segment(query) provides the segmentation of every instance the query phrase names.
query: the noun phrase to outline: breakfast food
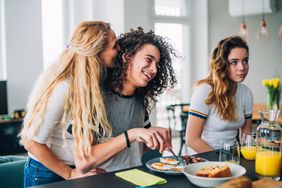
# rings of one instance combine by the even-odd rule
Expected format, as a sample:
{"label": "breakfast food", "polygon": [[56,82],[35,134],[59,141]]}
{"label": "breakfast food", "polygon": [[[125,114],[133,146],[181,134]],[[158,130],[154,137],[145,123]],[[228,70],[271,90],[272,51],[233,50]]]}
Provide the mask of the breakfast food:
{"label": "breakfast food", "polygon": [[175,166],[179,164],[179,161],[173,158],[160,158],[160,162],[165,164],[174,165]]}
{"label": "breakfast food", "polygon": [[149,165],[152,167],[152,168],[161,171],[167,171],[179,173],[182,173],[183,168],[186,164],[190,164],[200,162],[205,161],[205,159],[198,157],[191,157],[187,155],[183,156],[182,157],[183,161],[180,163],[181,162],[175,159],[176,158],[168,157],[163,157],[159,158],[159,162],[157,161]]}
{"label": "breakfast food", "polygon": [[249,178],[245,176],[240,176],[242,177],[238,177],[230,180],[216,187],[217,188],[252,188],[252,182]]}
{"label": "breakfast food", "polygon": [[276,181],[272,179],[266,178],[264,178],[253,182],[252,185],[253,188],[264,188],[266,187],[271,188],[269,187],[274,188],[281,188],[282,186],[282,182],[280,181]]}
{"label": "breakfast food", "polygon": [[191,157],[187,155],[183,155],[185,156],[182,156],[183,160],[185,160],[186,164],[196,163],[205,161],[203,158],[199,157]]}
{"label": "breakfast food", "polygon": [[214,166],[207,166],[203,168],[200,169],[200,170],[196,172],[196,176],[207,177],[213,178],[224,177],[228,177],[232,176],[231,171],[229,167],[229,166],[226,165],[222,166],[216,165],[212,165]]}
{"label": "breakfast food", "polygon": [[171,170],[174,166],[163,164],[165,163],[153,163],[152,162],[151,167],[158,170],[165,171]]}

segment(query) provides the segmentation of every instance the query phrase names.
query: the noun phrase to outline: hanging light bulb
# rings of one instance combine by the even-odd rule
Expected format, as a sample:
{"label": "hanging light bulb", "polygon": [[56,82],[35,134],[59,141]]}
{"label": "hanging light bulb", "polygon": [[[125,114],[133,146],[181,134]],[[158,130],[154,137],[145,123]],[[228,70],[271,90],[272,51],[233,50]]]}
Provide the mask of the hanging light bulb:
{"label": "hanging light bulb", "polygon": [[260,23],[259,31],[257,33],[257,37],[259,40],[263,40],[265,41],[269,39],[270,38],[270,34],[267,29],[267,24],[265,20],[264,11],[264,0],[263,2],[263,10],[262,19]]}
{"label": "hanging light bulb", "polygon": [[280,24],[278,35],[281,40],[282,40],[282,24]]}
{"label": "hanging light bulb", "polygon": [[249,37],[249,33],[248,32],[246,23],[244,21],[240,24],[240,28],[239,35],[245,39],[246,41]]}
{"label": "hanging light bulb", "polygon": [[249,37],[249,34],[247,29],[247,25],[245,21],[245,11],[244,0],[242,0],[242,16],[243,14],[242,19],[242,23],[240,24],[240,28],[239,35],[245,39],[246,41]]}

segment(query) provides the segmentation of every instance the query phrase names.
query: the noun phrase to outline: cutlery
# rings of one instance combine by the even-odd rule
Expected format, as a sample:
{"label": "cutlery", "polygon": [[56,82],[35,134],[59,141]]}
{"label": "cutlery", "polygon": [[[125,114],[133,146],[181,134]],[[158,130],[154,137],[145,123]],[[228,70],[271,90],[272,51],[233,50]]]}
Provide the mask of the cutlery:
{"label": "cutlery", "polygon": [[179,160],[179,165],[182,166],[183,166],[187,165],[186,161],[185,163],[181,156],[177,156],[172,149],[167,149],[167,151],[169,151],[173,156],[174,157],[175,157],[178,162]]}

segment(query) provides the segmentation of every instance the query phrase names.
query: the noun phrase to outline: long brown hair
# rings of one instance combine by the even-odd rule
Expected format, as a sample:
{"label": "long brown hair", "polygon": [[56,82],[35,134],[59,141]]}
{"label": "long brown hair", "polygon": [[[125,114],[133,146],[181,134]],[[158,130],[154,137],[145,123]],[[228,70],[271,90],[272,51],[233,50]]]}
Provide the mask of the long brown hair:
{"label": "long brown hair", "polygon": [[223,120],[232,121],[236,120],[236,106],[234,96],[231,91],[231,81],[228,77],[227,73],[229,64],[228,63],[228,56],[232,49],[237,48],[242,48],[246,49],[249,54],[249,49],[247,43],[241,37],[237,36],[232,36],[224,39],[219,42],[216,47],[213,51],[211,55],[210,62],[210,70],[208,76],[204,79],[197,82],[196,85],[207,83],[211,86],[212,90],[209,94],[207,99],[204,101],[208,105],[213,105],[217,111],[219,115]]}

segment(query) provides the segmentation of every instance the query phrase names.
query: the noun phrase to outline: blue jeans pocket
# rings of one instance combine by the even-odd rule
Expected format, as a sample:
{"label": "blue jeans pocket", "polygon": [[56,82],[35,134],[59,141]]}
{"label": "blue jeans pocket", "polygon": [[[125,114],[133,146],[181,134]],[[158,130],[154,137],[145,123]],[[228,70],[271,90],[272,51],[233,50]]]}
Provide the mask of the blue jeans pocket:
{"label": "blue jeans pocket", "polygon": [[27,163],[25,164],[24,175],[24,187],[28,187],[33,186],[46,184],[63,180],[63,178],[59,176],[47,168],[42,164],[39,162],[32,159],[28,159]]}

